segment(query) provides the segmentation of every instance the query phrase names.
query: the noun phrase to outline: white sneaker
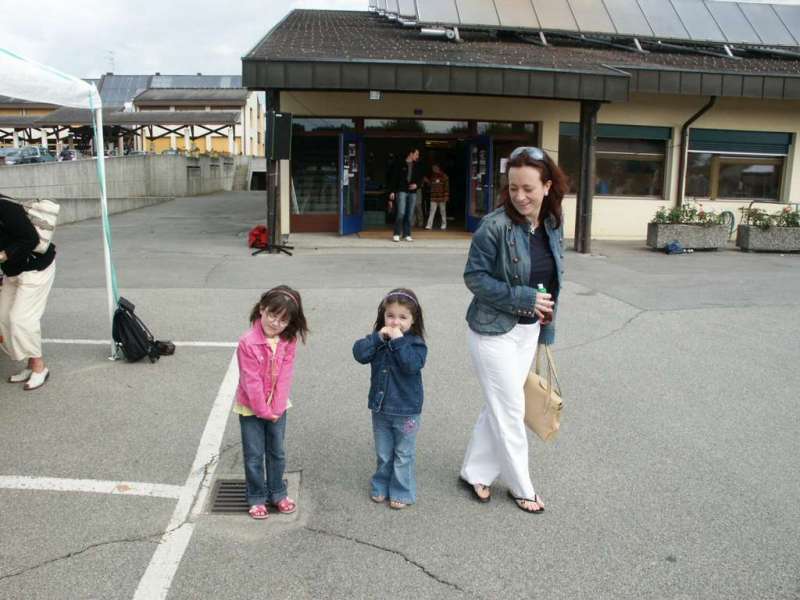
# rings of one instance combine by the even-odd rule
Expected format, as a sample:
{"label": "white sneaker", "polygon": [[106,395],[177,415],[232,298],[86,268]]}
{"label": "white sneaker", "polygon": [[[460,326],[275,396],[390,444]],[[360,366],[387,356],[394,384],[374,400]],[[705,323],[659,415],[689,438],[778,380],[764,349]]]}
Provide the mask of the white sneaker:
{"label": "white sneaker", "polygon": [[403,239],[407,242],[412,242],[414,241],[412,237],[411,236],[407,236]]}
{"label": "white sneaker", "polygon": [[398,235],[394,235],[392,239],[395,242],[399,242],[400,240],[400,236]]}
{"label": "white sneaker", "polygon": [[33,371],[27,368],[25,368],[16,374],[10,376],[7,381],[10,383],[23,383],[29,380]]}
{"label": "white sneaker", "polygon": [[442,225],[441,228],[441,230],[445,230],[447,229],[446,225]]}
{"label": "white sneaker", "polygon": [[432,226],[428,225],[426,225],[425,228],[427,230],[431,230],[432,228]]}
{"label": "white sneaker", "polygon": [[33,372],[25,385],[23,389],[27,391],[31,391],[40,388],[46,382],[49,377],[49,369],[45,368],[42,372]]}

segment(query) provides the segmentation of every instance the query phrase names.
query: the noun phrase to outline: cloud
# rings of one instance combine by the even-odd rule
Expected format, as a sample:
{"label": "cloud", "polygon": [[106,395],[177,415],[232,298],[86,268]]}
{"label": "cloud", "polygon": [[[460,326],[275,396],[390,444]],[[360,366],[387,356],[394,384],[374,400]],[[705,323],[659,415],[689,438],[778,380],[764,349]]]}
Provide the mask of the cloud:
{"label": "cloud", "polygon": [[6,3],[0,23],[0,46],[81,77],[98,77],[108,71],[127,74],[170,73],[241,74],[241,58],[281,19],[293,9],[302,8],[366,10],[369,0],[290,0],[286,2],[271,0],[240,0],[236,3],[198,2],[194,0],[140,0],[136,3],[118,0],[83,0],[77,3],[51,0]]}

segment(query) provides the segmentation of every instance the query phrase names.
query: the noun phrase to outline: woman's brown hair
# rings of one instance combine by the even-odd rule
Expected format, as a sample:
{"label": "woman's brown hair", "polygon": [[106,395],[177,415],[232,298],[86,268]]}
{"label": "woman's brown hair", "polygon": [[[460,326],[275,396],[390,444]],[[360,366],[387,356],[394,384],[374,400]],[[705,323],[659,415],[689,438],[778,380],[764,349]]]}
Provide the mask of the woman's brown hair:
{"label": "woman's brown hair", "polygon": [[[568,190],[568,177],[550,157],[547,153],[537,148],[518,148],[513,152],[506,165],[507,173],[513,168],[532,167],[539,171],[540,177],[543,184],[551,182],[550,188],[541,205],[539,217],[539,222],[543,222],[547,217],[552,216],[555,221],[555,227],[559,228],[563,222],[562,207],[563,197]],[[499,205],[504,207],[506,213],[515,224],[526,224],[526,218],[517,211],[512,202],[508,184],[501,191]],[[541,156],[541,158],[534,158],[534,156]]]}
{"label": "woman's brown hair", "polygon": [[301,298],[299,292],[286,285],[279,285],[264,293],[251,311],[250,316],[251,325],[260,320],[262,309],[273,315],[281,315],[285,314],[288,320],[288,324],[280,336],[284,340],[291,341],[299,335],[304,343],[309,330],[303,310]]}

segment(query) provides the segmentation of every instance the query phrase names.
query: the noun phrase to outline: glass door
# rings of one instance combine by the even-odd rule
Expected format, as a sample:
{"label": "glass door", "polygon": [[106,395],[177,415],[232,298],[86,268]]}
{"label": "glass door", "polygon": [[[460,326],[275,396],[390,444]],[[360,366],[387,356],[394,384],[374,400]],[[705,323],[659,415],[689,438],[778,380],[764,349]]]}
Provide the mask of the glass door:
{"label": "glass door", "polygon": [[493,178],[492,141],[490,137],[482,135],[470,139],[468,145],[468,153],[466,222],[468,231],[473,232],[477,229],[483,216],[493,209]]}
{"label": "glass door", "polygon": [[363,222],[364,208],[363,204],[364,192],[364,146],[362,137],[352,133],[343,133],[340,137],[339,162],[339,182],[340,186],[339,201],[339,231],[342,236],[360,232],[363,228]]}

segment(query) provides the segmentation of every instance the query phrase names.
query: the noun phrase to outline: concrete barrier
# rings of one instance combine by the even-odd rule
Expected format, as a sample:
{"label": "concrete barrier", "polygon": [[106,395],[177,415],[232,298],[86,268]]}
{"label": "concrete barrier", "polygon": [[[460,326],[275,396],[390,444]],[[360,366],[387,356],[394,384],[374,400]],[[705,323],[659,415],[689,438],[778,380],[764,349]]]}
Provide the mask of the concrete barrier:
{"label": "concrete barrier", "polygon": [[[145,155],[141,156],[111,157],[106,159],[106,173],[108,199],[156,198],[177,197],[212,193],[232,190],[237,166],[246,164],[252,157],[191,157],[164,155]],[[80,199],[98,197],[97,165],[93,158],[75,161],[46,163],[0,167],[0,192],[17,198]]]}
{"label": "concrete barrier", "polygon": [[[60,206],[58,222],[59,225],[81,221],[100,217],[100,198],[80,198],[54,199]],[[108,208],[109,214],[115,214],[154,205],[174,199],[174,197],[165,197],[148,196],[144,197],[120,198],[108,198]]]}

